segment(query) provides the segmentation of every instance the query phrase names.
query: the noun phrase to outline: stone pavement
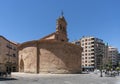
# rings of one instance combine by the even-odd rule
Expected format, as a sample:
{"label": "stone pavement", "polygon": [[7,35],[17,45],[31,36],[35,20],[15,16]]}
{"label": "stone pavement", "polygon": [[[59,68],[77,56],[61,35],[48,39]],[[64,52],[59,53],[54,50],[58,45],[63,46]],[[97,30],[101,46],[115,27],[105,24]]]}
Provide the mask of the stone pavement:
{"label": "stone pavement", "polygon": [[99,74],[89,73],[91,74],[37,74],[21,73],[12,73],[12,78],[15,78],[12,80],[4,80],[0,81],[0,84],[120,84],[120,76],[112,77],[100,77]]}

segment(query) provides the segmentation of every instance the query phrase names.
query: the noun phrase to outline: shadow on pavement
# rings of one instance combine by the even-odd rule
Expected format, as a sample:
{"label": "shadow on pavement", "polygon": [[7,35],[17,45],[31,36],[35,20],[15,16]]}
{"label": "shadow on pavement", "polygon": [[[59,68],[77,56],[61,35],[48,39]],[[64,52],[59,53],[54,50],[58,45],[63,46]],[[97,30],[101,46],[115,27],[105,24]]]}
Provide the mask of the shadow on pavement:
{"label": "shadow on pavement", "polygon": [[15,78],[0,78],[0,81],[8,81],[15,80],[19,80]]}

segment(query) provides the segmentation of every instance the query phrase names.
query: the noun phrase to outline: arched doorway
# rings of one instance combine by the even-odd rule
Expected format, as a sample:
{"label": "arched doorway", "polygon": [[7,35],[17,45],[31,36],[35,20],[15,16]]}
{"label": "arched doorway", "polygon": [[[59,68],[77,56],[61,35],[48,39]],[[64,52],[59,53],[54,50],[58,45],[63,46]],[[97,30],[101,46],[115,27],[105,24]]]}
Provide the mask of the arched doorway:
{"label": "arched doorway", "polygon": [[20,61],[20,72],[24,72],[24,62],[22,58]]}

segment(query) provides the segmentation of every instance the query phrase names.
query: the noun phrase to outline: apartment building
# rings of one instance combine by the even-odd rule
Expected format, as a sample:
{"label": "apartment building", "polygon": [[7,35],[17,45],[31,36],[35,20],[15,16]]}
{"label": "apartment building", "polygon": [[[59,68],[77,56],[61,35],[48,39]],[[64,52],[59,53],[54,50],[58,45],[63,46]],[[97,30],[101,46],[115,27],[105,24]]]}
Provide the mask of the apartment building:
{"label": "apartment building", "polygon": [[117,62],[118,66],[120,66],[120,53],[118,53]]}
{"label": "apartment building", "polygon": [[83,70],[89,70],[93,71],[95,69],[100,69],[102,67],[103,63],[103,59],[105,56],[105,45],[101,39],[90,36],[85,36],[80,39],[80,40],[72,42],[73,43],[77,45],[81,45],[82,49],[83,47],[82,58],[82,66]]}
{"label": "apartment building", "polygon": [[108,53],[109,61],[113,62],[112,63],[113,68],[115,68],[117,66],[118,56],[118,49],[114,47],[110,46],[108,48]]}
{"label": "apartment building", "polygon": [[5,38],[6,37],[0,36],[0,72],[14,72],[18,71],[18,62],[17,47],[17,43],[13,42],[10,41]]}

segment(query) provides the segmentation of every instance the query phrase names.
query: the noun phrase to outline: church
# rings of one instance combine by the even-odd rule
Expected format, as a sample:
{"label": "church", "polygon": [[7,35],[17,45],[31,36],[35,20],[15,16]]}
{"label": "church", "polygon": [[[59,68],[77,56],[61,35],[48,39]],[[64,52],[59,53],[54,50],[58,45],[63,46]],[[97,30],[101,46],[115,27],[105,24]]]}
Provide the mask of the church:
{"label": "church", "polygon": [[38,40],[36,40],[25,42],[19,45],[18,49],[19,61],[19,72],[32,73],[38,73],[36,74],[43,73],[50,73],[54,74],[59,73],[76,73],[81,72],[81,59],[82,47],[68,42],[67,31],[67,23],[64,16],[63,17],[63,13],[57,20],[56,25],[56,32],[50,34]]}

